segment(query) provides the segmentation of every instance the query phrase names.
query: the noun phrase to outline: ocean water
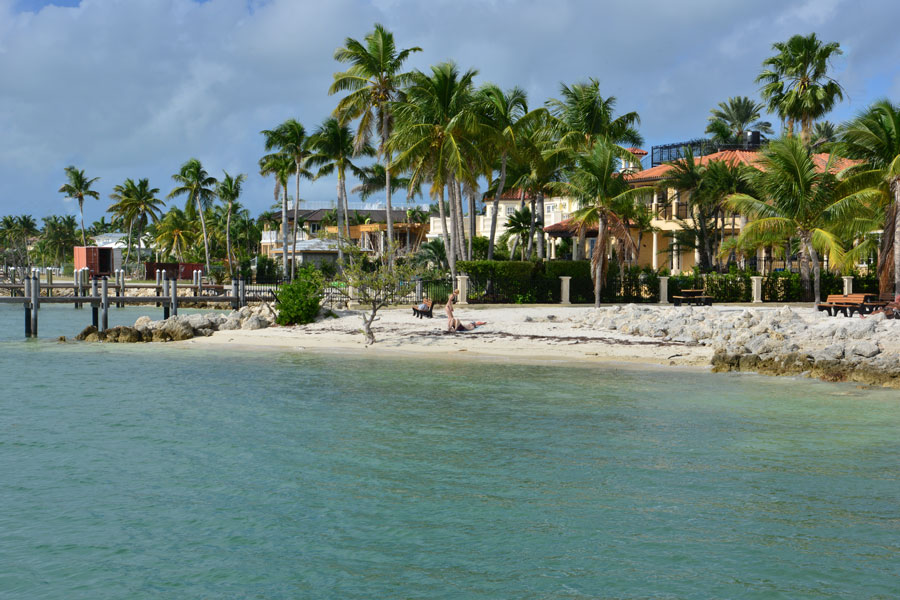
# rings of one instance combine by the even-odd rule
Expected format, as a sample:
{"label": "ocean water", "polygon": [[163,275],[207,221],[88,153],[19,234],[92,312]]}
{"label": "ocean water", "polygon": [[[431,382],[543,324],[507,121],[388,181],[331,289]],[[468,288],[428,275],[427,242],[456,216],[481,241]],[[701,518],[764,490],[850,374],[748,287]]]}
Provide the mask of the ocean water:
{"label": "ocean water", "polygon": [[[48,339],[21,341],[21,310],[0,305],[0,598],[44,599],[195,598],[697,598],[897,598],[900,585],[900,393],[809,381],[680,371],[386,358],[382,357],[177,348],[171,346],[60,344]],[[73,335],[89,321],[89,312],[49,306],[42,310],[42,336]],[[132,322],[142,309],[111,310],[111,321]]]}

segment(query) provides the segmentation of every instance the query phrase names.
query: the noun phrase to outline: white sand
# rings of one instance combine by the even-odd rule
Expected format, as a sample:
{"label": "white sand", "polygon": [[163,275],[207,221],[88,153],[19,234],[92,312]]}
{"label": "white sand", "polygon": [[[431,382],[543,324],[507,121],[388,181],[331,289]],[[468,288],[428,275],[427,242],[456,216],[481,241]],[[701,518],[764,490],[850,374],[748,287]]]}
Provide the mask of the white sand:
{"label": "white sand", "polygon": [[486,325],[470,332],[444,333],[448,322],[441,308],[436,307],[434,319],[416,319],[409,307],[385,309],[379,312],[380,318],[373,327],[378,342],[366,349],[359,312],[339,311],[340,317],[304,326],[280,327],[249,331],[225,331],[179,343],[183,345],[244,347],[248,348],[327,352],[356,352],[374,354],[436,355],[522,362],[620,362],[659,365],[708,366],[713,352],[712,348],[604,331],[594,331],[574,326],[593,308],[552,306],[540,307],[509,307],[457,306],[455,312],[463,322],[486,321]]}

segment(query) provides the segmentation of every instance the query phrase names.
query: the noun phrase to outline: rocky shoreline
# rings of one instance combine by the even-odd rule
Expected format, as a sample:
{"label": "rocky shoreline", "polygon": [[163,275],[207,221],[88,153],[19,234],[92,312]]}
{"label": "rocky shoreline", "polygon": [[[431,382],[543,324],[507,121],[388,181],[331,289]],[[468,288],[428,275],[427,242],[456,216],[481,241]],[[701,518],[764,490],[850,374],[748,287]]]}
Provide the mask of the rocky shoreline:
{"label": "rocky shoreline", "polygon": [[765,374],[815,377],[828,381],[847,381],[900,389],[900,321],[888,320],[882,314],[861,318],[830,317],[812,309],[795,309],[785,306],[779,308],[751,309],[724,307],[670,307],[627,305],[594,310],[580,322],[581,327],[711,347],[714,351],[711,363],[715,372],[748,371]]}
{"label": "rocky shoreline", "polygon": [[229,313],[201,313],[174,316],[164,320],[152,320],[146,316],[138,318],[133,327],[123,326],[115,327],[99,332],[95,326],[88,326],[74,338],[79,341],[117,343],[129,343],[183,341],[201,336],[209,336],[218,331],[241,330],[255,330],[267,328],[275,323],[276,311],[266,303],[255,306],[247,306]]}

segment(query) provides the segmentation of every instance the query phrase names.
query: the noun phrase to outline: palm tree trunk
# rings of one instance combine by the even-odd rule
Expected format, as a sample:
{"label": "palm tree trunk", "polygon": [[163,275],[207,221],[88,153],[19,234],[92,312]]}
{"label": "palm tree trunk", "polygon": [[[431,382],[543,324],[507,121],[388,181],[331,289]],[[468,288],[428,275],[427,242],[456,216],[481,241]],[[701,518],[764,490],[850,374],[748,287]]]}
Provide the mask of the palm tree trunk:
{"label": "palm tree trunk", "polygon": [[607,227],[606,222],[606,215],[601,212],[598,221],[598,233],[593,252],[591,263],[594,280],[595,308],[599,308],[603,281],[603,264],[605,260],[606,231]]}
{"label": "palm tree trunk", "polygon": [[810,276],[810,250],[809,237],[807,233],[802,233],[800,240],[800,275],[801,281],[804,291],[804,300],[808,301],[812,299],[812,294]]}
{"label": "palm tree trunk", "polygon": [[231,243],[230,228],[232,209],[232,202],[229,201],[227,210],[226,221],[226,250],[228,258],[230,275],[234,279],[234,260],[233,260]]}
{"label": "palm tree trunk", "polygon": [[449,230],[448,229],[447,219],[445,207],[444,188],[442,185],[439,198],[438,199],[439,211],[439,216],[442,228],[442,237],[444,242],[445,254],[449,254],[451,246]]}
{"label": "palm tree trunk", "polygon": [[457,231],[457,252],[459,260],[465,260],[466,239],[463,206],[462,202],[461,185],[459,181],[454,178],[453,186],[453,200],[456,218],[456,222],[458,226]]}
{"label": "palm tree trunk", "polygon": [[137,244],[138,248],[137,257],[137,263],[138,271],[140,271],[141,260],[142,256],[142,244],[143,222],[139,221],[138,233]]}
{"label": "palm tree trunk", "polygon": [[530,203],[530,223],[529,234],[526,252],[529,260],[532,259],[534,246],[534,238],[536,226],[536,216],[535,212],[536,204],[536,194],[532,196]]}
{"label": "palm tree trunk", "polygon": [[[451,273],[451,287],[455,286],[457,273],[456,269],[457,253],[457,237],[455,229],[455,216],[452,204],[453,204],[452,199],[448,199],[450,201],[451,223],[452,230],[450,231],[449,240],[449,247],[447,247],[447,255]],[[452,198],[452,190],[453,186],[451,180],[450,188],[450,192],[449,196]],[[442,188],[441,203],[444,201],[443,189]]]}
{"label": "palm tree trunk", "polygon": [[545,224],[543,220],[545,212],[545,199],[543,191],[539,191],[537,203],[540,226],[537,232],[538,235],[537,240],[537,250],[538,258],[542,260],[545,258],[545,247],[544,232],[543,228]]}
{"label": "palm tree trunk", "polygon": [[84,223],[83,210],[83,198],[78,198],[81,222],[82,245],[86,247],[86,240]]}
{"label": "palm tree trunk", "polygon": [[131,245],[133,224],[133,219],[129,220],[129,225],[127,238],[126,253],[124,261],[127,266],[130,256]]}
{"label": "palm tree trunk", "polygon": [[818,255],[810,240],[808,244],[809,251],[812,264],[813,274],[814,302],[819,303],[821,299],[820,286],[820,268]]}
{"label": "palm tree trunk", "polygon": [[343,261],[343,251],[342,251],[344,240],[343,225],[344,221],[343,216],[343,205],[341,180],[342,176],[342,172],[339,169],[338,173],[337,192],[337,218],[338,250],[338,255],[339,261]]}
{"label": "palm tree trunk", "polygon": [[[385,172],[386,194],[386,227],[389,244],[388,243],[389,254],[393,238],[392,192],[391,185],[391,175],[390,164],[391,156],[388,152],[385,157]],[[388,110],[382,110],[381,139],[383,149],[388,137]],[[393,256],[389,255],[389,264],[393,264]]]}
{"label": "palm tree trunk", "polygon": [[505,184],[507,163],[507,154],[503,153],[501,159],[501,166],[497,189],[494,197],[489,238],[489,242],[487,260],[493,260],[499,205],[500,199],[502,195]]}
{"label": "palm tree trunk", "polygon": [[[296,186],[294,208],[293,215],[292,240],[291,280],[293,281],[296,271],[295,251],[297,239],[299,202],[300,200],[299,190],[300,192],[300,175],[301,166],[299,161],[296,161],[296,174],[295,172]],[[229,218],[230,216],[230,203],[229,205]]]}
{"label": "palm tree trunk", "polygon": [[894,212],[893,245],[894,281],[894,294],[900,294],[900,178],[895,178],[892,182],[892,186],[894,194]]}
{"label": "palm tree trunk", "polygon": [[468,198],[469,222],[470,224],[468,240],[468,250],[467,252],[468,260],[473,260],[473,240],[476,226],[475,203],[475,193],[474,189],[469,191]]}
{"label": "palm tree trunk", "polygon": [[197,205],[200,216],[201,224],[204,246],[206,266],[206,273],[208,274],[210,270],[210,266],[209,247],[207,231],[205,221],[204,211],[200,202],[199,195],[196,199]]}

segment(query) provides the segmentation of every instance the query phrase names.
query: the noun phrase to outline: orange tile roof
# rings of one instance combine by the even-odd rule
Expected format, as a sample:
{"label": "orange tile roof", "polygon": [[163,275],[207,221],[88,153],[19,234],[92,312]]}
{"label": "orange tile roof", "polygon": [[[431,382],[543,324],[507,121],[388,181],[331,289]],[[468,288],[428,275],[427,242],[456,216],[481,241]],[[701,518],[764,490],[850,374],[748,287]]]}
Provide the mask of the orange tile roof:
{"label": "orange tile roof", "polygon": [[644,156],[648,154],[648,152],[642,149],[635,147],[630,147],[632,148],[627,148],[628,151],[637,156]]}
{"label": "orange tile roof", "polygon": [[[740,164],[756,167],[760,157],[760,153],[756,151],[738,150],[726,150],[695,158],[696,162],[701,165],[706,165],[713,161],[724,161],[733,165]],[[628,182],[636,184],[655,181],[663,178],[672,167],[672,163],[666,163],[641,171],[625,175]],[[835,157],[832,161],[831,172],[835,173],[860,162],[844,158]],[[827,153],[813,154],[813,160],[820,171],[824,171],[826,165],[831,155]]]}
{"label": "orange tile roof", "polygon": [[[549,234],[554,237],[572,237],[576,235],[578,227],[573,219],[569,218],[549,226],[544,227],[544,232]],[[585,237],[589,238],[596,237],[598,232],[598,225],[588,226],[585,230]]]}

